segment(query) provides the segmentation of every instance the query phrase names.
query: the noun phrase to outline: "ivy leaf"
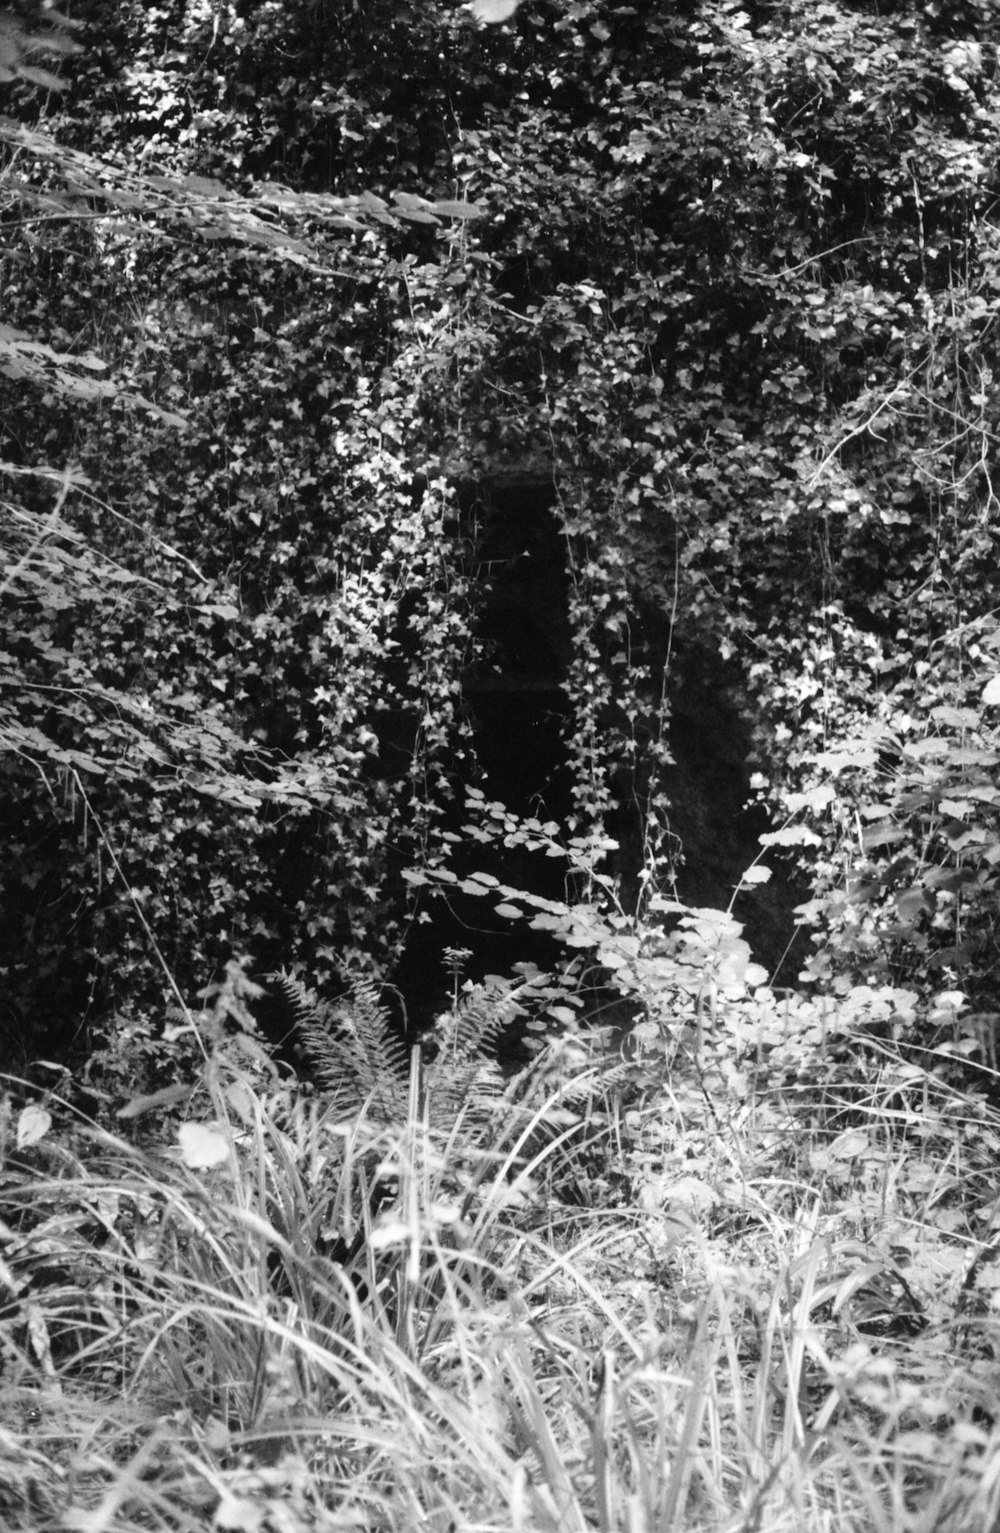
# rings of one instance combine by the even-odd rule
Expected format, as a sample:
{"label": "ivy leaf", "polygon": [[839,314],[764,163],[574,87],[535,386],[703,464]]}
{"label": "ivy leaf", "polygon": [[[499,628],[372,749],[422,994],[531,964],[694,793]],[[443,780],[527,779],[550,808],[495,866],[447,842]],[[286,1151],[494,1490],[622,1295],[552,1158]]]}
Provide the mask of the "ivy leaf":
{"label": "ivy leaf", "polygon": [[1000,705],[1000,673],[991,679],[987,684],[982,694],[982,703],[987,706],[995,706]]}

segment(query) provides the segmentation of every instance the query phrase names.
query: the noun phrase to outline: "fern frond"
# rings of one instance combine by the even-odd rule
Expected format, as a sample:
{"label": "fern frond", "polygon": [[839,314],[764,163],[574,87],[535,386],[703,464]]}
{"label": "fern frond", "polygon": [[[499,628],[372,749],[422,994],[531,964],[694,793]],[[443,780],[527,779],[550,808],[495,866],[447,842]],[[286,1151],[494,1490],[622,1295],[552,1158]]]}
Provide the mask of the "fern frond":
{"label": "fern frond", "polygon": [[428,1104],[430,1121],[438,1125],[449,1125],[461,1114],[479,1127],[496,1112],[505,1092],[506,1080],[496,1056],[495,1047],[521,1011],[501,984],[472,987],[438,1022],[430,1039],[424,1067],[424,1093]]}
{"label": "fern frond", "polygon": [[347,995],[334,1003],[323,1001],[294,977],[282,972],[274,976],[290,1004],[295,1032],[322,1086],[330,1093],[339,1110],[348,1113],[358,1112],[367,1104],[374,1116],[386,1123],[399,1121],[405,1116],[407,1100],[407,1056],[402,1041],[395,1035],[388,1015],[380,1003],[378,985],[368,980],[355,981]]}
{"label": "fern frond", "polygon": [[434,1034],[439,1054],[447,1054],[458,1061],[485,1057],[488,1050],[494,1049],[504,1034],[523,1011],[511,998],[508,987],[498,980],[473,987],[464,994],[453,1009],[438,1019]]}

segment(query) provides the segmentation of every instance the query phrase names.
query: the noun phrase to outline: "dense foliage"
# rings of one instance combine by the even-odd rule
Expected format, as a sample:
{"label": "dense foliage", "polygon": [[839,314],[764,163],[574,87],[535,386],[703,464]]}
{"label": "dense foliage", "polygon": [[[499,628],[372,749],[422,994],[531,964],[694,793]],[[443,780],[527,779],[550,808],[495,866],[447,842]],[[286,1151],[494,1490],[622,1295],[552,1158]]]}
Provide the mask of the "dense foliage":
{"label": "dense foliage", "polygon": [[[665,1533],[693,1529],[936,1533],[998,1526],[996,1109],[1000,718],[996,561],[999,39],[995,0],[470,0],[232,0],[74,0],[66,14],[23,0],[0,13],[0,1278],[0,1521],[18,1530],[523,1528],[526,1533]],[[285,1055],[272,1049],[263,975],[284,1005]]]}
{"label": "dense foliage", "polygon": [[[356,966],[391,976],[414,915],[412,869],[441,864],[477,768],[466,680],[505,662],[489,632],[489,517],[475,487],[500,471],[544,471],[564,563],[569,833],[613,836],[622,851],[603,867],[643,902],[677,874],[684,777],[671,776],[671,713],[713,676],[756,731],[756,789],[811,887],[812,976],[957,985],[980,1001],[994,974],[995,744],[981,694],[992,673],[996,64],[990,5],[721,5],[630,8],[577,0],[523,7],[501,28],[439,6],[79,6],[48,104],[30,76],[9,85],[4,192],[6,645],[3,693],[6,985],[13,1035],[30,1036],[36,1018],[150,1004],[163,992],[163,970],[193,984],[236,951],[337,987]],[[761,893],[764,873],[738,895],[737,913]]]}

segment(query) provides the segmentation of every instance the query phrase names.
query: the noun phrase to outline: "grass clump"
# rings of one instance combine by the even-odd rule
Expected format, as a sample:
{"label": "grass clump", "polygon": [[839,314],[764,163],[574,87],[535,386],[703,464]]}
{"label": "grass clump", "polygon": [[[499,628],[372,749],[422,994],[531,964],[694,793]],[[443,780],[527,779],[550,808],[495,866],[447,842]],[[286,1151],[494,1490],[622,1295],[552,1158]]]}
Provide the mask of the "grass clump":
{"label": "grass clump", "polygon": [[551,1048],[510,1082],[457,1054],[467,1093],[439,1089],[447,1038],[431,1062],[378,1055],[346,1082],[364,1101],[337,1092],[335,1045],[312,1037],[327,1066],[326,1090],[310,1096],[219,1025],[207,1029],[198,1079],[160,1108],[126,1108],[119,1132],[73,1115],[59,1097],[30,1101],[9,1081],[0,1190],[0,1524],[11,1533],[232,1529],[263,1533],[315,1530],[521,1530],[525,1533],[748,1533],[752,1530],[949,1533],[1000,1526],[1000,1430],[993,1416],[1000,1372],[990,1222],[1000,1123],[984,1099],[883,1049],[880,1067],[849,1080],[842,1061],[798,1092],[779,1047],[747,1063],[742,1015],[715,1018],[687,1053],[647,1029],[628,1089],[582,1041]]}

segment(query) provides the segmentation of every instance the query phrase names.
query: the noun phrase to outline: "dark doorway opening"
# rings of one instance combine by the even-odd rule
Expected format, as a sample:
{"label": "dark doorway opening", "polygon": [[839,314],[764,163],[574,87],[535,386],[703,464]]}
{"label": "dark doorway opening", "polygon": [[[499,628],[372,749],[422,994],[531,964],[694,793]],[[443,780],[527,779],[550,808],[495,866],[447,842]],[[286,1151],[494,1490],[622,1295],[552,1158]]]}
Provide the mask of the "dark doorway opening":
{"label": "dark doorway opening", "polygon": [[[462,678],[463,701],[472,732],[475,768],[466,783],[522,819],[566,821],[572,804],[565,746],[566,698],[562,687],[571,653],[563,540],[553,511],[554,489],[550,472],[518,469],[492,475],[461,488],[462,522],[457,531],[474,551],[471,571],[482,596],[477,632],[481,655]],[[417,1030],[446,1003],[450,987],[446,949],[468,951],[464,973],[475,982],[489,974],[510,975],[519,962],[550,968],[560,954],[551,937],[494,912],[503,897],[479,899],[459,893],[436,897],[427,907],[430,920],[411,929],[395,978]],[[479,871],[510,887],[557,900],[566,896],[565,864],[526,849],[483,843],[461,834],[468,819],[463,803],[456,803],[454,831],[458,836],[451,867],[460,878]]]}

